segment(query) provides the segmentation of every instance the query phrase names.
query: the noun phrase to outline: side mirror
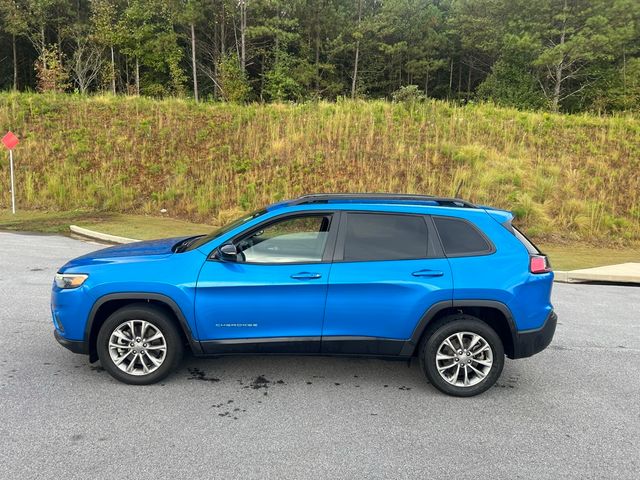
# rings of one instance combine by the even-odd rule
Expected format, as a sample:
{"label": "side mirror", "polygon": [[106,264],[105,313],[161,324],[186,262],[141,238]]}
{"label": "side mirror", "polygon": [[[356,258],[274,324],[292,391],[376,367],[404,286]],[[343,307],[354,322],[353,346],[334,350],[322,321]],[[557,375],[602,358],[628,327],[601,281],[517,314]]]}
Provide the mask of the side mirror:
{"label": "side mirror", "polygon": [[217,257],[222,260],[228,261],[235,260],[238,254],[238,250],[234,244],[228,243],[230,244],[225,244],[219,247]]}

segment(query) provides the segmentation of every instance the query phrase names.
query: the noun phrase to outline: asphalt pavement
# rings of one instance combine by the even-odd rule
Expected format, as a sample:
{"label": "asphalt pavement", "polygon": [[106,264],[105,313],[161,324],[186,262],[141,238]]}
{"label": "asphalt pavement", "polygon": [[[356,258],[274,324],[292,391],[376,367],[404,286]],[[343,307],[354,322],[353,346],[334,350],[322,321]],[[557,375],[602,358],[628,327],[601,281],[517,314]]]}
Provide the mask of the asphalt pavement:
{"label": "asphalt pavement", "polygon": [[137,387],[120,384],[98,366],[58,345],[53,338],[48,296],[54,272],[68,259],[101,247],[67,237],[0,233],[0,479],[53,479],[242,478],[309,479],[445,478],[449,479],[504,478],[638,478],[640,459],[640,287],[569,284],[555,284],[553,297],[559,321],[556,337],[548,349],[532,358],[507,362],[497,385],[477,398],[461,399],[444,396],[426,382],[416,363],[351,358],[297,357],[244,357],[209,359],[186,358],[179,371],[157,386]]}

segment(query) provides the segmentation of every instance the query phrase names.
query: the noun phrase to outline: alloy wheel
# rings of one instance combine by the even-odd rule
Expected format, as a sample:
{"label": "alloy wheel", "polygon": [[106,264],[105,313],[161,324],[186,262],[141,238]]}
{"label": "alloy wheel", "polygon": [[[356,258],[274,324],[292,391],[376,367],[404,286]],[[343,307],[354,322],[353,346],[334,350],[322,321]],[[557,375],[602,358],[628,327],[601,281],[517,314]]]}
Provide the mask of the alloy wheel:
{"label": "alloy wheel", "polygon": [[471,387],[483,381],[489,373],[493,365],[493,351],[485,338],[473,332],[464,331],[452,334],[443,341],[438,348],[435,359],[437,371],[444,380],[450,384],[459,387]]}
{"label": "alloy wheel", "polygon": [[109,338],[108,348],[111,360],[120,370],[130,375],[139,376],[149,375],[158,369],[164,362],[167,352],[167,344],[164,335],[154,324],[144,320],[127,320],[114,329]]}

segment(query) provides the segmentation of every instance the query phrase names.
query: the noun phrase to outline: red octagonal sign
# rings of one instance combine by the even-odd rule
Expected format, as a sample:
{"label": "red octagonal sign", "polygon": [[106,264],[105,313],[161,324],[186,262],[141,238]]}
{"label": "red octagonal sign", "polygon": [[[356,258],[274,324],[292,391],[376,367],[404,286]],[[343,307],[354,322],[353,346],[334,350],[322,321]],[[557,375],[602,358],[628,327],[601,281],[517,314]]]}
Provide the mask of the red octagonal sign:
{"label": "red octagonal sign", "polygon": [[10,131],[2,138],[2,143],[10,150],[12,150],[19,142],[19,140],[17,136]]}

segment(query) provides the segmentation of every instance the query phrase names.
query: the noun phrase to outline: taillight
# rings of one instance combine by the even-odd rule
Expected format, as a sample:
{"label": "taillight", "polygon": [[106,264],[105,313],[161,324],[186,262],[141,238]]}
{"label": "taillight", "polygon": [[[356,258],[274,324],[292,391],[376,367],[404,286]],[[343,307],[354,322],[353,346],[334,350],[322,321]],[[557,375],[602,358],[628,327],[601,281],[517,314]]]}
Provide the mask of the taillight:
{"label": "taillight", "polygon": [[530,255],[530,272],[535,274],[546,273],[552,271],[551,267],[546,256],[544,255]]}

